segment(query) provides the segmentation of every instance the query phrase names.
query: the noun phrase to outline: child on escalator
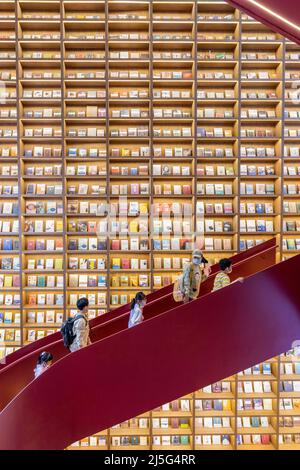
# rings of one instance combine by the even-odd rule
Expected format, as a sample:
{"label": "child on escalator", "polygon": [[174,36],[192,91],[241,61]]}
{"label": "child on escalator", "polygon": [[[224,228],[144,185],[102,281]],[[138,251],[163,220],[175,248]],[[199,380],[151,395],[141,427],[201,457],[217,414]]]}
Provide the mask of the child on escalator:
{"label": "child on escalator", "polygon": [[146,296],[143,292],[138,292],[132,301],[130,307],[130,315],[128,325],[129,329],[130,328],[139,324],[144,320],[143,313],[143,309],[146,304],[147,301]]}
{"label": "child on escalator", "polygon": [[36,367],[34,370],[34,372],[35,378],[39,377],[42,373],[46,371],[52,364],[53,359],[53,355],[51,353],[44,351],[39,356]]}
{"label": "child on escalator", "polygon": [[[232,271],[232,262],[229,258],[225,258],[220,260],[219,264],[220,268],[220,272],[216,275],[212,292],[213,292],[227,286],[231,284],[231,281],[229,275]],[[235,282],[243,282],[243,278],[239,278],[234,281]]]}

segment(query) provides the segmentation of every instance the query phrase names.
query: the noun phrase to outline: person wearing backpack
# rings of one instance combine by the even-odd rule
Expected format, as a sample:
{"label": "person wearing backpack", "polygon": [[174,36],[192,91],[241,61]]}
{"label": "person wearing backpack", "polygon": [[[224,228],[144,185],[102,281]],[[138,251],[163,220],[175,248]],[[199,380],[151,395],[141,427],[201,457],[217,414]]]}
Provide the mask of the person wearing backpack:
{"label": "person wearing backpack", "polygon": [[74,352],[91,344],[90,337],[89,338],[90,331],[88,319],[88,312],[89,302],[87,298],[80,298],[77,302],[77,306],[78,312],[73,318],[69,318],[62,326],[61,331],[64,341],[65,346],[72,352]]}
{"label": "person wearing backpack", "polygon": [[210,273],[212,269],[208,266],[208,261],[204,257],[202,251],[198,249],[194,249],[192,257],[192,262],[186,265],[183,271],[182,278],[182,288],[183,302],[186,303],[195,299],[199,296],[200,288],[201,283],[206,280]]}

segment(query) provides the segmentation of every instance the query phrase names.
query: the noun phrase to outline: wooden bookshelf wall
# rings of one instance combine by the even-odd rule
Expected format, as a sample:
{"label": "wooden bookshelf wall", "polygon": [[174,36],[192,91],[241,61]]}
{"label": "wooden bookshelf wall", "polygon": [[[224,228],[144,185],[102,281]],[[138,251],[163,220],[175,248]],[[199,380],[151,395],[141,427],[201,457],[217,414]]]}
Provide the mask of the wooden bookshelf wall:
{"label": "wooden bookshelf wall", "polygon": [[[64,318],[73,314],[77,296],[89,295],[91,318],[128,301],[138,289],[147,293],[173,281],[189,258],[194,245],[201,243],[211,263],[274,236],[278,239],[278,261],[300,251],[300,109],[297,81],[300,77],[300,48],[222,1],[68,1],[0,0],[0,112],[0,225],[0,358],[25,344],[57,330]],[[190,420],[195,420],[193,395]],[[190,436],[188,446],[197,444]],[[151,430],[147,443],[153,442]]]}

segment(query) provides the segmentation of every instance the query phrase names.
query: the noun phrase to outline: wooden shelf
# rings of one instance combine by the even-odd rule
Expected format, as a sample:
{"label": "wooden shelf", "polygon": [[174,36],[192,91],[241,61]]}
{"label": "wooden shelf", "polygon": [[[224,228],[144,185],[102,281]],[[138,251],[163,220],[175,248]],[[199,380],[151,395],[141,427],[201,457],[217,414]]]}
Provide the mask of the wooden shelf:
{"label": "wooden shelf", "polygon": [[223,410],[217,411],[213,410],[201,411],[195,410],[195,416],[198,417],[233,417],[235,416],[234,411],[230,410]]}
{"label": "wooden shelf", "polygon": [[198,435],[221,435],[219,434],[226,435],[234,435],[235,433],[235,431],[231,428],[218,427],[214,428],[207,428],[209,427],[203,428],[197,428],[196,426],[195,430],[195,434]]}
{"label": "wooden shelf", "polygon": [[230,451],[234,450],[233,446],[231,445],[195,445],[195,450],[206,451],[206,450],[209,451],[209,450],[214,451]]}
{"label": "wooden shelf", "polygon": [[170,450],[175,451],[191,451],[192,449],[193,448],[189,445],[172,445],[168,446],[166,445],[162,446],[164,445],[157,446],[159,445],[153,445],[152,448],[152,450],[157,451],[161,450],[165,450],[170,451]]}
{"label": "wooden shelf", "polygon": [[212,393],[196,392],[195,395],[195,399],[199,399],[208,400],[212,399],[227,400],[231,400],[235,398],[235,396],[233,393],[229,392],[228,393],[224,392],[216,393]]}
{"label": "wooden shelf", "polygon": [[[70,446],[65,450],[70,451],[89,451],[108,450],[108,446]],[[145,449],[146,450],[149,448]]]}
{"label": "wooden shelf", "polygon": [[257,450],[261,451],[266,450],[276,450],[274,446],[270,444],[269,445],[265,445],[253,444],[251,445],[239,445],[237,449],[238,450],[242,450],[246,451],[253,450]]}
{"label": "wooden shelf", "polygon": [[136,436],[149,436],[150,430],[150,428],[111,428],[110,431],[110,436],[127,436],[131,435]]}
{"label": "wooden shelf", "polygon": [[192,431],[190,428],[186,429],[176,428],[168,428],[164,429],[160,428],[156,428],[152,426],[152,431],[154,435],[192,435]]}
{"label": "wooden shelf", "polygon": [[300,450],[300,444],[294,444],[290,445],[286,444],[280,444],[279,446],[279,450],[292,451]]}
{"label": "wooden shelf", "polygon": [[237,432],[240,434],[264,434],[276,434],[276,430],[271,426],[267,427],[248,427],[238,428]]}
{"label": "wooden shelf", "polygon": [[274,417],[276,416],[276,412],[272,410],[238,410],[238,416],[246,416],[244,417],[253,416],[265,416],[270,417],[268,416]]}
{"label": "wooden shelf", "polygon": [[152,415],[154,418],[157,417],[170,418],[174,417],[183,418],[191,418],[192,416],[192,412],[190,411],[182,411],[178,410],[180,411],[154,411],[153,410]]}
{"label": "wooden shelf", "polygon": [[238,380],[241,381],[271,381],[278,380],[278,377],[271,374],[257,374],[253,375],[238,375]]}
{"label": "wooden shelf", "polygon": [[130,445],[126,445],[122,446],[122,445],[115,446],[111,445],[110,448],[110,450],[114,450],[119,451],[119,450],[134,451],[144,450],[148,450],[151,448],[148,446],[144,446],[136,445],[138,446]]}

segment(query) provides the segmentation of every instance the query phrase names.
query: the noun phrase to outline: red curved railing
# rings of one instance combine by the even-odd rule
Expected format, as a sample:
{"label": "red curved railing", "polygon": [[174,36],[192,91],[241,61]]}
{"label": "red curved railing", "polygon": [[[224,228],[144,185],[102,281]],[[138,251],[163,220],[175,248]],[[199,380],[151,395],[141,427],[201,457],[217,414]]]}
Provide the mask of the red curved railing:
{"label": "red curved railing", "polygon": [[[23,347],[8,355],[3,363],[0,363],[0,371],[26,355],[38,350],[42,349],[46,349],[50,344],[55,342],[61,340],[61,334],[58,332],[55,333],[35,341]],[[129,311],[129,303],[128,303],[109,312],[89,321],[91,330],[95,325],[100,325]],[[147,295],[148,301],[154,300],[170,290],[170,285]]]}
{"label": "red curved railing", "polygon": [[243,284],[237,283],[198,299],[189,304],[179,306],[144,322],[135,328],[125,330],[97,342],[58,361],[50,369],[28,385],[0,414],[0,449],[64,449],[73,442],[182,396],[290,349],[293,342],[300,337],[300,302],[298,277],[300,264],[300,255],[247,278]]}
{"label": "red curved railing", "polygon": [[[48,345],[57,341],[61,341],[61,337],[60,333],[55,333],[25,346],[19,349],[5,358],[5,362],[0,363],[0,371],[14,362],[27,355],[35,351],[48,349]],[[231,258],[234,264],[238,263],[269,248],[276,246],[276,238],[274,238],[243,252],[235,255]],[[101,325],[118,317],[129,311],[129,303],[119,307],[104,315],[96,318],[90,321],[90,326],[91,330],[95,327]],[[172,284],[147,295],[147,301],[150,302],[172,292],[173,284]],[[218,265],[214,265],[212,268],[212,275],[218,271]]]}
{"label": "red curved railing", "polygon": [[[300,29],[298,29],[300,25],[300,13],[298,0],[256,0],[256,2],[252,2],[251,0],[225,0],[236,8],[242,10],[252,17],[268,26],[273,31],[279,32],[282,35],[299,44],[300,42]],[[259,4],[268,9],[259,8]],[[271,12],[275,13],[277,16],[272,15]],[[286,23],[282,18],[287,19]]]}
{"label": "red curved railing", "polygon": [[[44,349],[40,348],[16,361],[12,364],[0,372],[0,409],[3,409],[13,398],[18,393],[31,381],[34,367],[39,353]],[[267,244],[268,248],[234,264],[234,269],[231,276],[232,280],[242,276],[246,277],[267,267],[275,264],[275,255],[276,245],[272,244]],[[127,312],[99,325],[95,326],[92,331],[92,341],[95,342],[117,333],[123,330],[127,329],[129,312]],[[174,302],[172,292],[148,303],[144,309],[144,316],[146,320],[157,316],[166,311],[179,306]],[[47,350],[53,354],[55,361],[69,354],[60,339],[48,345]],[[201,296],[211,292],[215,274],[214,274],[201,286]]]}

